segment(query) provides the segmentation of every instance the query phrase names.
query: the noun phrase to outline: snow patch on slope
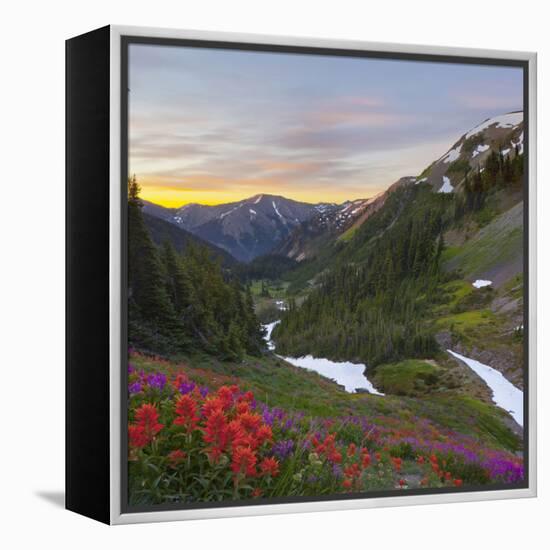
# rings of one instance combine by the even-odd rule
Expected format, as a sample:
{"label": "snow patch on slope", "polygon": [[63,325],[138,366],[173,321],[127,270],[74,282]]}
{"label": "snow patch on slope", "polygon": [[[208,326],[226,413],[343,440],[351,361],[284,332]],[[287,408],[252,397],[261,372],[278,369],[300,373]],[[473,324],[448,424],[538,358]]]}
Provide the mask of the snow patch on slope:
{"label": "snow patch on slope", "polygon": [[455,161],[459,158],[462,147],[461,143],[457,148],[453,149],[450,151],[448,153],[445,157],[442,162],[445,163],[450,163]]}
{"label": "snow patch on slope", "polygon": [[483,364],[478,361],[465,357],[451,350],[446,350],[456,358],[462,361],[477,374],[487,385],[492,391],[492,398],[494,403],[499,407],[507,411],[516,421],[521,426],[523,426],[523,392],[517,388],[506,379],[501,372],[487,365]]}
{"label": "snow patch on slope", "polygon": [[480,154],[488,150],[491,147],[488,145],[478,145],[474,151],[472,153],[472,158],[474,158]]}
{"label": "snow patch on slope", "polygon": [[283,216],[282,216],[277,208],[275,201],[272,201],[272,204],[274,209],[276,213],[279,217],[280,218],[284,221],[284,220]]}
{"label": "snow patch on slope", "polygon": [[524,138],[524,134],[522,131],[519,137],[518,142],[513,145],[519,145],[519,154],[523,154],[524,145],[523,144]]}
{"label": "snow patch on slope", "polygon": [[449,178],[447,176],[443,176],[443,184],[441,188],[440,188],[438,192],[441,193],[449,193],[453,192],[454,189],[451,183]]}
{"label": "snow patch on slope", "polygon": [[472,283],[472,285],[476,288],[481,288],[492,285],[492,281],[488,280],[483,280],[479,279]]}
{"label": "snow patch on slope", "polygon": [[220,219],[224,219],[225,217],[233,212],[242,206],[240,203],[239,205],[225,212],[220,215]]}

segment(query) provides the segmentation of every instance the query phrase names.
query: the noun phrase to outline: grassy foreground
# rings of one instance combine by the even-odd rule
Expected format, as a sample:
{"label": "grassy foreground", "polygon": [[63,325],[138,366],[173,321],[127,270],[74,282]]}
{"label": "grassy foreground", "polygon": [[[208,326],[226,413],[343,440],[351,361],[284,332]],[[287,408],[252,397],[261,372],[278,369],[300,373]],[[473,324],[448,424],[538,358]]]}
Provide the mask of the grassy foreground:
{"label": "grassy foreground", "polygon": [[335,384],[314,373],[294,367],[272,355],[256,358],[247,357],[240,363],[220,362],[206,355],[168,360],[132,351],[130,355],[129,383],[129,499],[131,504],[187,503],[242,499],[368,492],[379,489],[400,491],[412,488],[456,487],[519,482],[523,477],[523,465],[518,453],[522,443],[506,425],[504,412],[472,398],[453,395],[440,395],[427,399],[347,393]]}

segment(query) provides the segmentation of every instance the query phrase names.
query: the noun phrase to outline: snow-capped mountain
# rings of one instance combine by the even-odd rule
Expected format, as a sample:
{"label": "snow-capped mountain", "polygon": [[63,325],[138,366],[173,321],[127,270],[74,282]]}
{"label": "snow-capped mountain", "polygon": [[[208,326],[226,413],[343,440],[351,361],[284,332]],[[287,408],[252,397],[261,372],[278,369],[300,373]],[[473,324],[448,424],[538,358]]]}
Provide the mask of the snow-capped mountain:
{"label": "snow-capped mountain", "polygon": [[213,206],[191,203],[177,209],[164,208],[158,205],[144,201],[144,212],[180,227],[225,250],[238,260],[248,262],[259,256],[271,253],[283,255],[298,261],[310,258],[327,242],[346,239],[374,213],[381,208],[391,192],[401,185],[430,184],[434,192],[452,193],[461,188],[466,172],[484,165],[487,158],[493,151],[505,157],[523,153],[523,112],[512,112],[487,119],[461,136],[455,144],[417,177],[403,177],[382,193],[372,198],[347,201],[341,204],[327,203],[310,204],[296,201],[278,195],[260,194],[241,201]]}
{"label": "snow-capped mountain", "polygon": [[260,194],[238,202],[212,206],[197,204],[188,204],[178,209],[166,209],[150,203],[144,203],[144,212],[168,221],[226,250],[239,260],[247,262],[258,256],[269,252],[304,221],[330,205],[316,205],[295,201],[281,196]]}
{"label": "snow-capped mountain", "polygon": [[488,156],[494,151],[504,156],[516,154],[516,148],[519,154],[523,154],[523,112],[519,111],[497,116],[487,119],[460,137],[458,141],[417,178],[416,183],[430,183],[436,192],[451,193],[463,182],[465,172],[469,169],[476,169],[484,164]]}
{"label": "snow-capped mountain", "polygon": [[402,185],[411,185],[416,181],[416,177],[403,177],[393,184],[386,190],[368,199],[358,199],[340,204],[316,205],[317,214],[313,216],[294,230],[272,253],[285,256],[299,262],[316,256],[320,249],[327,245],[352,236],[354,231],[383,206],[389,194]]}
{"label": "snow-capped mountain", "polygon": [[316,212],[306,221],[301,224],[272,252],[276,254],[285,256],[299,262],[311,257],[327,242],[339,236],[352,227],[357,220],[370,208],[378,197],[367,199],[358,199],[351,201],[346,201],[341,204],[323,203],[315,206]]}

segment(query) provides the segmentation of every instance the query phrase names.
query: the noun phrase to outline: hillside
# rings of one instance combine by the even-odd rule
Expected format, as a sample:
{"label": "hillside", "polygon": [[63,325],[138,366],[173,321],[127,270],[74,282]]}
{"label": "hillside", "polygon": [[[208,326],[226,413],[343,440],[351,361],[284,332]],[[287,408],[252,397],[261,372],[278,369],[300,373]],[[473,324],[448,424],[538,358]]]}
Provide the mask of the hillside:
{"label": "hillside", "polygon": [[[523,195],[522,125],[517,113],[491,119],[465,134],[419,176],[402,178],[376,198],[339,204],[307,205],[291,225],[291,208],[303,208],[284,198],[259,195],[240,203],[210,207],[188,206],[184,221],[175,222],[175,211],[156,208],[156,218],[142,213],[136,196],[130,202],[130,344],[128,378],[129,494],[132,505],[345,494],[382,490],[491,488],[523,482]],[[210,258],[212,247],[197,246],[179,226],[193,226],[193,239],[208,229],[211,240],[225,240],[225,248],[252,261],[229,266],[223,272]],[[272,229],[270,254],[255,255],[269,240],[251,220],[257,217]],[[352,382],[341,373],[354,369]]]}
{"label": "hillside", "polygon": [[168,221],[225,250],[238,260],[246,262],[269,252],[282,241],[302,222],[316,214],[324,206],[300,202],[274,195],[260,194],[238,202],[212,206],[199,204],[188,204],[178,209],[165,209],[156,205],[146,205],[145,212]]}
{"label": "hillside", "polygon": [[484,122],[465,134],[444,154],[418,176],[401,180],[379,198],[380,206],[354,226],[349,237],[328,239],[312,258],[282,277],[290,282],[289,293],[295,293],[297,306],[291,307],[273,334],[281,354],[297,356],[308,353],[337,360],[355,360],[373,366],[416,358],[430,358],[442,364],[453,365],[444,351],[450,346],[477,359],[493,364],[519,387],[523,387],[522,325],[523,213],[522,207],[523,127],[520,113],[511,113]]}
{"label": "hillside", "polygon": [[285,240],[270,252],[274,255],[285,256],[298,262],[311,258],[331,240],[346,232],[362,215],[374,199],[357,199],[352,201],[347,201],[339,205],[335,204],[318,205],[316,214],[296,227]]}
{"label": "hillside", "polygon": [[233,256],[224,250],[180,228],[173,224],[158,217],[143,212],[143,218],[152,239],[159,247],[166,241],[170,242],[178,253],[184,253],[190,244],[205,247],[210,250],[213,258],[219,259],[224,267],[234,266],[238,263]]}

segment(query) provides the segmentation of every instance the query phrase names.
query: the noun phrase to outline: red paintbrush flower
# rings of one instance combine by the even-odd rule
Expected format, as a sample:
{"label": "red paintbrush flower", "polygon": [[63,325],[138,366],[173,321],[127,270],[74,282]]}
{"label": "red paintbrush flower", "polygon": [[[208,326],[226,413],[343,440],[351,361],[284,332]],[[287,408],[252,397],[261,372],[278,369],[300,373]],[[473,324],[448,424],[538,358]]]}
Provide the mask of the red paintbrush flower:
{"label": "red paintbrush flower", "polygon": [[224,402],[218,397],[212,397],[207,399],[202,407],[202,413],[205,418],[209,418],[212,413],[217,410],[224,411]]}
{"label": "red paintbrush flower", "polygon": [[254,452],[248,447],[238,447],[233,451],[231,468],[234,474],[243,474],[249,477],[254,477],[256,473],[255,467],[257,462],[257,458]]}
{"label": "red paintbrush flower", "polygon": [[271,441],[273,436],[272,430],[270,426],[264,424],[264,425],[260,426],[256,434],[256,438],[257,440],[258,446],[261,446],[264,442],[269,441]]}
{"label": "red paintbrush flower", "polygon": [[268,457],[263,460],[260,464],[260,469],[262,474],[271,476],[272,477],[276,477],[279,472],[279,463],[276,459],[272,457]]}
{"label": "red paintbrush flower", "polygon": [[145,403],[138,408],[135,413],[136,423],[137,425],[142,427],[145,434],[150,441],[164,426],[158,422],[159,416],[158,412],[155,406],[147,403]]}
{"label": "red paintbrush flower", "polygon": [[224,411],[228,410],[232,406],[235,394],[238,392],[238,387],[233,385],[229,387],[227,386],[222,386],[218,389],[217,393],[217,397],[220,399],[223,404]]}
{"label": "red paintbrush flower", "polygon": [[188,394],[179,397],[176,403],[175,411],[177,415],[176,419],[174,420],[174,424],[184,426],[191,430],[195,428],[198,422],[197,411],[197,405],[193,398]]}
{"label": "red paintbrush flower", "polygon": [[328,459],[336,464],[340,464],[342,461],[342,454],[338,451],[333,451],[327,454]]}
{"label": "red paintbrush flower", "polygon": [[344,468],[344,474],[349,478],[355,478],[360,476],[361,472],[360,471],[359,464],[355,463]]}
{"label": "red paintbrush flower", "polygon": [[461,487],[463,483],[464,482],[460,479],[454,479],[454,481],[453,482],[456,487]]}
{"label": "red paintbrush flower", "polygon": [[239,421],[245,430],[251,433],[255,433],[258,429],[262,423],[262,419],[260,415],[255,413],[248,412],[238,415]]}
{"label": "red paintbrush flower", "polygon": [[354,456],[356,452],[356,446],[353,442],[351,443],[350,443],[347,449],[347,456],[350,457]]}
{"label": "red paintbrush flower", "polygon": [[242,414],[249,413],[250,411],[250,406],[248,402],[246,401],[240,401],[239,403],[238,401],[236,408],[237,414]]}
{"label": "red paintbrush flower", "polygon": [[351,489],[352,485],[352,480],[348,478],[345,478],[342,484],[344,489],[348,490]]}
{"label": "red paintbrush flower", "polygon": [[254,396],[253,392],[249,391],[246,391],[241,397],[241,399],[247,401],[247,402],[251,402],[254,401]]}
{"label": "red paintbrush flower", "polygon": [[220,409],[215,409],[210,415],[207,420],[203,437],[204,441],[212,445],[213,449],[217,449],[217,453],[224,451],[230,441],[231,437],[228,427],[225,415]]}
{"label": "red paintbrush flower", "polygon": [[128,443],[131,448],[141,448],[147,445],[150,441],[150,440],[145,433],[143,426],[131,424],[128,427]]}

